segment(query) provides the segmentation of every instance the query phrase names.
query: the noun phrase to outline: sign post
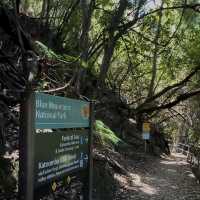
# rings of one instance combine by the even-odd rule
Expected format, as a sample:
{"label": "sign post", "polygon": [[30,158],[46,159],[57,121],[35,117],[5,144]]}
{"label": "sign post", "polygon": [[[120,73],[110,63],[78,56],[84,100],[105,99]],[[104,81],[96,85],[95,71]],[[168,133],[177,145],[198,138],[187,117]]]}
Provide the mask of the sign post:
{"label": "sign post", "polygon": [[90,103],[90,124],[89,141],[89,163],[88,167],[89,166],[88,170],[89,176],[89,189],[88,187],[89,193],[88,200],[92,200],[92,196],[93,184],[93,152],[92,154],[93,150],[93,128],[95,119],[94,118],[94,103],[92,100]]}
{"label": "sign post", "polygon": [[35,106],[36,105],[32,104],[35,100],[35,96],[34,95],[31,91],[27,91],[24,96],[23,101],[21,104],[20,119],[21,123],[19,141],[20,152],[19,157],[19,199],[22,200],[33,200],[34,186],[33,178],[34,156],[34,137],[33,133],[35,128],[34,126],[35,116]]}
{"label": "sign post", "polygon": [[148,122],[144,122],[143,125],[143,130],[142,137],[145,143],[145,154],[147,151],[147,140],[151,139],[150,138],[150,123]]}
{"label": "sign post", "polygon": [[69,182],[70,175],[76,173],[83,172],[87,174],[87,180],[84,184],[86,191],[84,194],[86,200],[92,200],[92,144],[93,140],[92,136],[94,119],[93,116],[93,103],[61,97],[38,93],[28,92],[26,95],[21,107],[21,126],[20,147],[19,196],[19,200],[35,200],[37,191],[44,187],[52,188],[52,190],[56,190],[57,184],[55,182],[67,177]]}

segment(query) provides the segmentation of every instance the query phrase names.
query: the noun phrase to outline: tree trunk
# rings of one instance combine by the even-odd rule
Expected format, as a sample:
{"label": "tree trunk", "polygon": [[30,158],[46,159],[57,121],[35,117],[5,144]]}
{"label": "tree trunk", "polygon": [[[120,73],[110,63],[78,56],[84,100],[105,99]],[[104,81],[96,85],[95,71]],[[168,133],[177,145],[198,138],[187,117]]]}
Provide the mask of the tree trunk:
{"label": "tree trunk", "polygon": [[114,51],[115,47],[115,43],[116,43],[113,38],[112,40],[107,43],[104,48],[104,54],[102,62],[100,71],[99,82],[101,86],[104,86],[107,73],[108,72],[111,61]]}
{"label": "tree trunk", "polygon": [[157,25],[157,29],[155,34],[154,45],[155,45],[154,48],[153,54],[152,71],[152,76],[149,88],[148,97],[149,98],[153,96],[155,91],[154,90],[155,83],[157,74],[157,67],[158,55],[159,45],[158,45],[161,29],[162,13],[163,1],[160,8],[158,24]]}
{"label": "tree trunk", "polygon": [[[80,2],[83,16],[82,19],[82,31],[79,43],[80,48],[81,52],[81,60],[84,65],[88,67],[88,59],[89,41],[89,34],[91,23],[91,19],[93,11],[93,6],[94,0],[81,0]],[[82,65],[81,67],[78,71],[78,74],[76,84],[76,91],[79,96],[81,92],[80,90],[84,90],[84,85],[86,73],[86,70],[85,70]]]}
{"label": "tree trunk", "polygon": [[49,17],[50,13],[50,0],[47,0],[46,2],[46,6],[45,19],[46,20],[45,27],[47,28],[49,25],[49,19],[50,15]]}
{"label": "tree trunk", "polygon": [[120,0],[118,9],[115,12],[110,22],[110,24],[107,29],[108,31],[108,38],[104,45],[104,54],[102,62],[100,69],[99,81],[99,85],[104,85],[107,74],[108,71],[110,66],[111,60],[113,55],[117,40],[119,39],[119,37],[115,37],[116,34],[115,34],[117,30],[123,16],[128,5],[128,1],[126,0]]}
{"label": "tree trunk", "polygon": [[43,0],[42,9],[40,14],[40,18],[42,21],[45,16],[46,11],[47,7],[47,0]]}

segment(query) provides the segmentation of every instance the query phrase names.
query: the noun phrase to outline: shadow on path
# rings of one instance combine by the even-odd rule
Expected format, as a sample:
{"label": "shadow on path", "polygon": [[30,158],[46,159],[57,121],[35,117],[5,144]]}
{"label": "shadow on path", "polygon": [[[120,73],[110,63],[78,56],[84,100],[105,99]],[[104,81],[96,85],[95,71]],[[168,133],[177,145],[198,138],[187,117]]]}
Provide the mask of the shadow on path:
{"label": "shadow on path", "polygon": [[186,157],[179,154],[174,154],[171,156],[166,158],[156,159],[150,156],[144,163],[136,165],[135,166],[134,161],[129,161],[131,166],[130,171],[130,179],[124,176],[116,175],[116,178],[122,186],[118,194],[116,194],[116,200],[120,199],[121,200],[143,200],[141,199],[148,200],[200,200],[200,186],[197,182],[190,169],[189,165],[186,161]]}

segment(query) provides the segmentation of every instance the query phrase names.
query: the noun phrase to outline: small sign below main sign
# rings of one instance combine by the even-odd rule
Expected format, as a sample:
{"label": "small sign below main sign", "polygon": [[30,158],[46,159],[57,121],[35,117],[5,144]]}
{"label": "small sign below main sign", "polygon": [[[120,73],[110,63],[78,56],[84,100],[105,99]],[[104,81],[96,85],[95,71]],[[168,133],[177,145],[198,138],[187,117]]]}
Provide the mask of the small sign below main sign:
{"label": "small sign below main sign", "polygon": [[47,130],[38,130],[35,134],[35,166],[34,171],[35,183],[35,187],[40,187],[38,186],[44,185],[60,178],[66,176],[66,174],[71,174],[72,172],[76,172],[81,170],[86,169],[88,162],[88,130],[76,130],[61,131],[57,130],[52,132],[47,132]]}
{"label": "small sign below main sign", "polygon": [[143,132],[142,137],[144,140],[149,140],[150,138],[150,133],[144,133]]}

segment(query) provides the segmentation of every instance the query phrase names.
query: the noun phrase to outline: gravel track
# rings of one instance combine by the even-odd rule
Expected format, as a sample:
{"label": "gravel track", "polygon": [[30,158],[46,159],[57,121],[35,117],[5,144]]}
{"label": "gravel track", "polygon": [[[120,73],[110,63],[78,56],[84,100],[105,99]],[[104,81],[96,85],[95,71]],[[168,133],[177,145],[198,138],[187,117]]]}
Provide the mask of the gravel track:
{"label": "gravel track", "polygon": [[116,195],[116,200],[200,200],[200,186],[192,173],[189,165],[186,161],[186,157],[180,154],[173,154],[169,157],[164,157],[159,159],[151,157],[146,158],[144,162],[137,164],[134,163],[134,160],[128,160],[130,168],[129,169],[130,177],[120,175],[116,175],[116,179],[118,180],[120,187]]}

